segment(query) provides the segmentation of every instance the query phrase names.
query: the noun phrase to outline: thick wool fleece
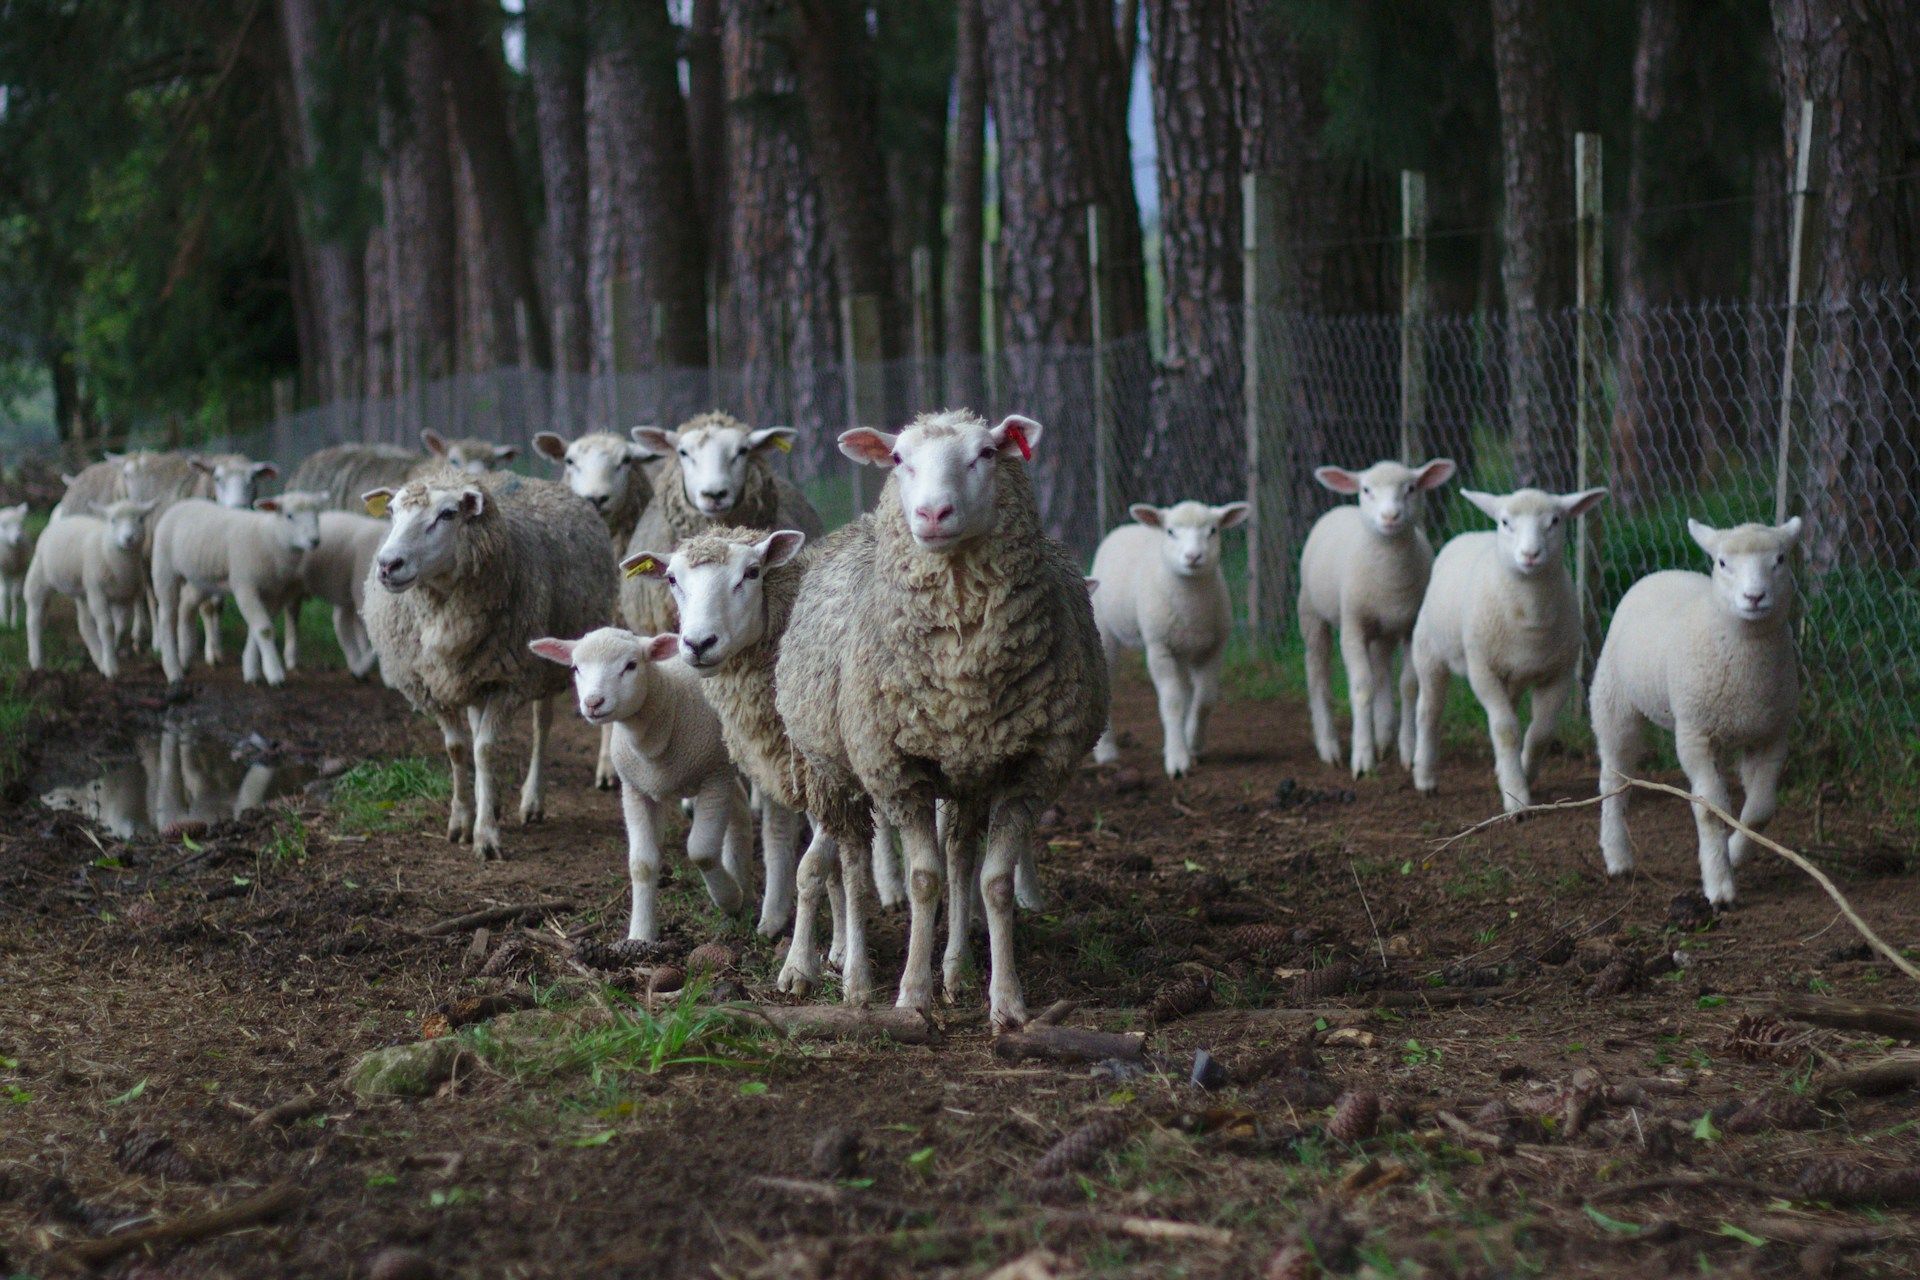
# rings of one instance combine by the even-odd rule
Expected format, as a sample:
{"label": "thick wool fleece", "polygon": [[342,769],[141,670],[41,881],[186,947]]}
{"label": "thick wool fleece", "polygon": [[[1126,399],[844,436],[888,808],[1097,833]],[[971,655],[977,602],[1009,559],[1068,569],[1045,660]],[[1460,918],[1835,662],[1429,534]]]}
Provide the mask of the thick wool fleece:
{"label": "thick wool fleece", "polygon": [[375,488],[398,488],[422,473],[422,464],[427,461],[418,453],[394,446],[374,444],[345,444],[316,451],[300,462],[285,487],[290,491],[310,491],[327,493],[331,509],[356,512],[363,511],[361,495]]}

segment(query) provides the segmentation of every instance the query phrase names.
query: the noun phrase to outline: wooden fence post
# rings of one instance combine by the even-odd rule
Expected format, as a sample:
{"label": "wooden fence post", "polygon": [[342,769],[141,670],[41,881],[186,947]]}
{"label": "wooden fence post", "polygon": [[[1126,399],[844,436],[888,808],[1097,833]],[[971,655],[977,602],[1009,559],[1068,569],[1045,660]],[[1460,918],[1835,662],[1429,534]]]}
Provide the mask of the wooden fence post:
{"label": "wooden fence post", "polygon": [[1087,237],[1089,258],[1092,355],[1092,420],[1094,440],[1095,502],[1095,542],[1119,521],[1114,509],[1116,499],[1112,410],[1108,371],[1108,281],[1110,246],[1110,232],[1106,209],[1096,203],[1087,208]]}
{"label": "wooden fence post", "polygon": [[1254,514],[1248,530],[1247,615],[1249,638],[1255,646],[1279,644],[1290,596],[1291,550],[1289,543],[1289,432],[1283,402],[1285,342],[1279,312],[1282,286],[1279,249],[1281,186],[1276,175],[1250,172],[1242,176],[1243,230],[1243,402],[1248,500]]}
{"label": "wooden fence post", "polygon": [[1401,172],[1401,248],[1400,261],[1401,305],[1400,340],[1400,461],[1413,466],[1421,459],[1427,406],[1425,321],[1428,310],[1427,259],[1428,205],[1425,173],[1405,169]]}
{"label": "wooden fence post", "polygon": [[[869,294],[842,296],[843,362],[849,427],[886,428],[885,418],[879,297]],[[856,516],[871,509],[879,487],[874,468],[851,462],[853,511]]]}
{"label": "wooden fence post", "polygon": [[1786,321],[1779,394],[1774,524],[1784,523],[1788,511],[1792,407],[1798,314],[1801,296],[1803,239],[1812,147],[1813,104],[1811,99],[1803,99],[1800,108],[1794,169],[1792,216],[1789,250]]}
{"label": "wooden fence post", "polygon": [[[1589,489],[1606,470],[1603,454],[1604,433],[1595,429],[1600,410],[1594,402],[1602,381],[1602,338],[1599,313],[1603,292],[1602,143],[1600,134],[1581,132],[1575,138],[1576,232],[1576,489]],[[1597,587],[1594,562],[1593,517],[1574,522],[1576,595],[1580,603],[1585,642],[1580,671],[1583,681],[1599,640]]]}

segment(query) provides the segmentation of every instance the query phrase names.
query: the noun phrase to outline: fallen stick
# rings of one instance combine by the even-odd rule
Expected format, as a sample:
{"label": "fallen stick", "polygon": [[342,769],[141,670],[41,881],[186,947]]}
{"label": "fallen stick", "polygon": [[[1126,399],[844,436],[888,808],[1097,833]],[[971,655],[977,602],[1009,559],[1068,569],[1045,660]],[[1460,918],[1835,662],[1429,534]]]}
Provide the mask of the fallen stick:
{"label": "fallen stick", "polygon": [[295,1183],[282,1182],[254,1195],[236,1200],[217,1208],[187,1214],[170,1222],[79,1243],[67,1251],[68,1260],[86,1266],[99,1266],[134,1251],[155,1245],[182,1244],[267,1221],[300,1204],[305,1195]]}
{"label": "fallen stick", "polygon": [[1788,995],[1776,1000],[1775,1011],[1779,1016],[1824,1027],[1871,1032],[1908,1040],[1920,1040],[1920,1009],[1895,1005],[1866,1003],[1798,995]]}
{"label": "fallen stick", "polygon": [[1076,1223],[1099,1229],[1115,1231],[1148,1241],[1194,1243],[1222,1246],[1232,1245],[1235,1236],[1230,1230],[1175,1220],[1116,1214],[1101,1214],[1082,1211],[1049,1210],[1047,1215],[1051,1220]]}
{"label": "fallen stick", "polygon": [[1850,1091],[1864,1096],[1889,1093],[1920,1085],[1920,1054],[1903,1054],[1886,1057],[1862,1067],[1838,1072],[1824,1077],[1817,1082],[1816,1095],[1823,1100],[1837,1093]]}
{"label": "fallen stick", "polygon": [[1058,1062],[1095,1062],[1113,1058],[1136,1061],[1143,1057],[1145,1036],[1140,1033],[1113,1033],[1030,1022],[1024,1030],[1005,1033],[994,1039],[994,1056],[1009,1061],[1017,1061],[1030,1058]]}
{"label": "fallen stick", "polygon": [[310,1116],[323,1109],[325,1104],[319,1093],[309,1093],[265,1108],[253,1115],[248,1122],[250,1128],[263,1129],[294,1123]]}
{"label": "fallen stick", "polygon": [[1679,1173],[1653,1177],[1602,1189],[1586,1196],[1587,1203],[1610,1203],[1660,1191],[1719,1187],[1772,1198],[1791,1198],[1791,1193],[1785,1189],[1734,1176],[1711,1173]]}
{"label": "fallen stick", "polygon": [[1079,1008],[1083,1002],[1076,999],[1062,999],[1055,1002],[1029,1021],[1029,1026],[1040,1025],[1057,1025]]}
{"label": "fallen stick", "polygon": [[1450,1111],[1440,1110],[1435,1113],[1435,1118],[1461,1140],[1473,1146],[1503,1154],[1511,1153],[1517,1145],[1517,1140],[1508,1135],[1498,1135],[1476,1127]]}
{"label": "fallen stick", "polygon": [[573,902],[561,900],[494,907],[465,914],[412,931],[421,938],[443,937],[471,929],[514,921],[531,915],[552,913],[573,908]]}
{"label": "fallen stick", "polygon": [[843,1040],[884,1039],[903,1044],[926,1045],[937,1043],[941,1038],[939,1028],[924,1013],[916,1009],[865,1009],[831,1005],[771,1006],[748,1004],[727,1004],[713,1007],[741,1027],[769,1027],[794,1040]]}

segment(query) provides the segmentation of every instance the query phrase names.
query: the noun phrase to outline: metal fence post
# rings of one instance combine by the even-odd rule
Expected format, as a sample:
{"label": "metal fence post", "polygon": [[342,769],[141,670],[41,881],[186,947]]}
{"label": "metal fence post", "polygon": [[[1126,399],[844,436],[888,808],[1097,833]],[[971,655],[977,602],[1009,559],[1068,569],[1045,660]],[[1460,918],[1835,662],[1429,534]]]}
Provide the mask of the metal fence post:
{"label": "metal fence post", "polygon": [[1276,175],[1250,172],[1242,176],[1243,228],[1243,406],[1247,476],[1247,499],[1254,514],[1248,532],[1247,602],[1249,638],[1255,645],[1279,643],[1286,614],[1290,573],[1288,463],[1290,448],[1288,425],[1282,406],[1285,346],[1277,318],[1281,287],[1279,244],[1282,187]]}
{"label": "metal fence post", "polygon": [[1401,175],[1401,217],[1400,422],[1400,456],[1403,463],[1413,466],[1419,459],[1427,407],[1425,322],[1429,304],[1427,280],[1427,237],[1429,222],[1426,179],[1424,172],[1403,169]]}
{"label": "metal fence post", "polygon": [[1792,402],[1802,270],[1803,238],[1812,146],[1813,104],[1811,99],[1803,99],[1800,108],[1796,146],[1787,287],[1787,308],[1779,394],[1774,524],[1785,523],[1788,509]]}
{"label": "metal fence post", "polygon": [[[883,368],[881,362],[880,299],[873,294],[842,296],[843,364],[849,427],[874,427],[884,429]],[[853,509],[856,516],[871,509],[877,493],[874,468],[851,462]]]}
{"label": "metal fence post", "polygon": [[[1576,231],[1576,489],[1589,489],[1606,469],[1600,453],[1605,434],[1594,429],[1599,413],[1593,399],[1601,385],[1601,338],[1598,314],[1603,286],[1602,145],[1600,134],[1581,132],[1575,138]],[[1599,639],[1592,517],[1575,522],[1576,590],[1582,613],[1584,647],[1580,669],[1583,680]]]}
{"label": "metal fence post", "polygon": [[1107,368],[1108,314],[1108,278],[1110,239],[1107,211],[1096,203],[1087,208],[1087,238],[1089,259],[1092,360],[1092,414],[1094,433],[1095,500],[1096,541],[1117,523],[1113,505],[1117,496],[1113,476],[1114,453],[1111,396]]}

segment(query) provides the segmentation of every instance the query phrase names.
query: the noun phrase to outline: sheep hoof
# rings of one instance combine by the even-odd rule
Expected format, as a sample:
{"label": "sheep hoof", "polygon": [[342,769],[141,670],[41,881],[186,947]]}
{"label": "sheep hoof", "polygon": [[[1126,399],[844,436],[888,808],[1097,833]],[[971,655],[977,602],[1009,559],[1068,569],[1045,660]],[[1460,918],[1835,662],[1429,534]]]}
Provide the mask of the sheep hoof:
{"label": "sheep hoof", "polygon": [[873,994],[875,986],[869,965],[862,964],[848,966],[843,975],[843,1003],[850,1006],[860,1006],[866,1004]]}
{"label": "sheep hoof", "polygon": [[520,812],[520,820],[523,825],[531,825],[544,822],[546,817],[543,805],[537,803],[530,805],[523,803]]}
{"label": "sheep hoof", "polygon": [[1317,754],[1323,763],[1329,766],[1337,766],[1339,762],[1339,753],[1336,744],[1316,744]]}
{"label": "sheep hoof", "polygon": [[618,782],[617,777],[609,773],[597,775],[595,781],[596,790],[609,791],[616,789]]}
{"label": "sheep hoof", "polygon": [[903,983],[896,1001],[896,1007],[903,1009],[916,1009],[926,1012],[932,1007],[932,996],[930,984],[915,984],[911,986]]}
{"label": "sheep hoof", "polygon": [[1017,1031],[1027,1023],[1028,1017],[1023,1001],[1015,998],[1004,1003],[995,1002],[990,1011],[990,1020],[993,1032],[997,1035]]}
{"label": "sheep hoof", "polygon": [[782,993],[791,994],[804,999],[812,993],[818,983],[818,973],[791,959],[782,968],[776,980],[776,989]]}

